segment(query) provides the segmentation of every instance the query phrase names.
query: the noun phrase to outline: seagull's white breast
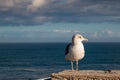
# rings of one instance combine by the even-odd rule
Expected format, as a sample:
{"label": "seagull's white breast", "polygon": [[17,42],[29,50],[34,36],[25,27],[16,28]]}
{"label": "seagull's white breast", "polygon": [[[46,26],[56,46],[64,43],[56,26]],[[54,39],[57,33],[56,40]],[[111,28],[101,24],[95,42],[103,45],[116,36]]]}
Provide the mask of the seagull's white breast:
{"label": "seagull's white breast", "polygon": [[68,60],[75,61],[82,59],[84,56],[84,51],[85,53],[84,48],[84,47],[82,43],[78,43],[80,44],[72,45],[69,47],[69,52],[66,56],[65,58]]}

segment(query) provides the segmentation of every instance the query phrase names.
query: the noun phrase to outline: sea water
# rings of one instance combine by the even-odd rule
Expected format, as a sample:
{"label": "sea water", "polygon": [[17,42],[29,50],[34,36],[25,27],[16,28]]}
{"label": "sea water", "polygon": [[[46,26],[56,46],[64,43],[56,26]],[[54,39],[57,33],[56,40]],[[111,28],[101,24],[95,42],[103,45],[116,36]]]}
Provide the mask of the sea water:
{"label": "sea water", "polygon": [[[0,43],[0,80],[30,80],[40,78],[49,77],[51,73],[56,72],[62,71],[66,69],[68,70],[71,69],[70,61],[66,61],[64,58],[65,54],[65,48],[67,44],[68,43]],[[79,70],[103,70],[116,69],[114,70],[120,69],[120,43],[84,43],[85,49],[85,58],[80,61],[79,62]],[[74,65],[75,67],[75,64]]]}

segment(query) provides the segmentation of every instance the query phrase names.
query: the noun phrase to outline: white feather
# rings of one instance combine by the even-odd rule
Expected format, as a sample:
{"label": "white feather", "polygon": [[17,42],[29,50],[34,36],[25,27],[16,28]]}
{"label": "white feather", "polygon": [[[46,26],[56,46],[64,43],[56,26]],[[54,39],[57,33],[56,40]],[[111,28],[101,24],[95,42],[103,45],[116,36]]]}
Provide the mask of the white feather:
{"label": "white feather", "polygon": [[69,53],[65,56],[66,60],[76,61],[81,59],[85,56],[84,55],[85,50],[84,52],[84,47],[81,41],[80,43],[73,46],[74,45],[70,45],[69,49]]}

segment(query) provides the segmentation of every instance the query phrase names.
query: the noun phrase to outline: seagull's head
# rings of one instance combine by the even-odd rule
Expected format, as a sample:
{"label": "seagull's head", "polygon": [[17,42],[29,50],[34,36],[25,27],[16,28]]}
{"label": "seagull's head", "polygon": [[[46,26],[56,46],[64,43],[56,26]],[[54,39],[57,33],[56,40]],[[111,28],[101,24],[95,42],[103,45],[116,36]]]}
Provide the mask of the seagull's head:
{"label": "seagull's head", "polygon": [[88,41],[88,39],[79,34],[75,34],[74,36],[73,34],[72,41],[73,42],[77,42]]}

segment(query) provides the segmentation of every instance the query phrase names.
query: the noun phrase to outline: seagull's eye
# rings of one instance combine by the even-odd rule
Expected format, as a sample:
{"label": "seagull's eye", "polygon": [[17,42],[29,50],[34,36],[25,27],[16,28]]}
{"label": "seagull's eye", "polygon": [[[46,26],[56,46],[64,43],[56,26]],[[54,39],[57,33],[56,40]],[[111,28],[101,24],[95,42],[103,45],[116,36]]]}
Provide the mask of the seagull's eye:
{"label": "seagull's eye", "polygon": [[80,39],[83,37],[79,36]]}

